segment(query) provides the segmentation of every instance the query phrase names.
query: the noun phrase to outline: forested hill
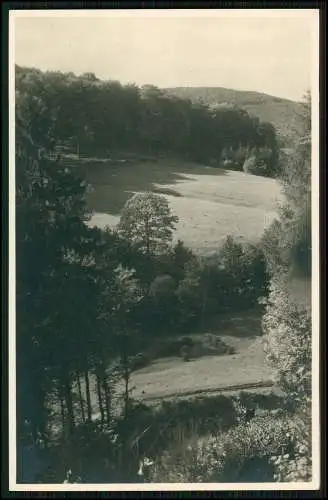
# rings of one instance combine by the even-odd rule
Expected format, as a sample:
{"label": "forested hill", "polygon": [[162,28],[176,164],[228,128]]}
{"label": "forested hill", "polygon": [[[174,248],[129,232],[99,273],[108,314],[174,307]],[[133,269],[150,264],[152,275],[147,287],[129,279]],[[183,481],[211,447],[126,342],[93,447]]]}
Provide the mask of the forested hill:
{"label": "forested hill", "polygon": [[202,101],[206,104],[230,103],[245,109],[251,114],[255,115],[262,121],[271,123],[275,126],[278,135],[288,147],[301,134],[303,125],[301,116],[303,112],[303,104],[299,102],[277,97],[262,93],[251,91],[240,91],[219,87],[177,87],[175,88],[168,88],[164,91],[181,98],[187,98],[194,102]]}
{"label": "forested hill", "polygon": [[[16,66],[16,101],[33,116],[33,127],[37,130],[42,130],[54,144],[72,142],[80,154],[96,157],[112,157],[119,154],[125,158],[129,154],[147,155],[147,157],[172,156],[183,161],[190,161],[230,170],[238,170],[257,175],[272,177],[278,177],[282,165],[278,137],[274,126],[269,120],[261,120],[255,115],[237,105],[196,103],[189,99],[182,98],[151,85],[139,87],[133,84],[124,85],[119,82],[99,80],[93,73],[86,73],[80,76],[56,71],[45,72],[31,68],[23,68]],[[293,131],[293,123],[288,121],[285,126]]]}

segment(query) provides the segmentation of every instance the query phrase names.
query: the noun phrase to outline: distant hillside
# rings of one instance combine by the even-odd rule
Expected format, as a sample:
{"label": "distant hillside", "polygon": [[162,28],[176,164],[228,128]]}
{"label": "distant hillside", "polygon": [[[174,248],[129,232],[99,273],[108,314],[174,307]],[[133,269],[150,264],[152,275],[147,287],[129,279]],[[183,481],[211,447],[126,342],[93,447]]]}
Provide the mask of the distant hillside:
{"label": "distant hillside", "polygon": [[256,116],[262,121],[266,121],[271,123],[275,126],[279,138],[284,142],[286,146],[291,145],[293,141],[297,138],[302,131],[302,116],[303,104],[301,103],[257,92],[249,91],[240,91],[218,87],[178,87],[176,88],[167,88],[165,91],[179,97],[187,98],[194,102],[202,100],[205,104],[224,103],[234,104],[245,109],[250,113]]}

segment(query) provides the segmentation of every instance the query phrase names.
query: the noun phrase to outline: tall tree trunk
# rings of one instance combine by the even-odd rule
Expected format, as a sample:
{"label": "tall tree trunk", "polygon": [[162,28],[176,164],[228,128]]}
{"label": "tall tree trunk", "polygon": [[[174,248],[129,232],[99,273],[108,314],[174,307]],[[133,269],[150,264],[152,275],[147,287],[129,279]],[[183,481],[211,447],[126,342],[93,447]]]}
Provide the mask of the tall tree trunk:
{"label": "tall tree trunk", "polygon": [[101,382],[103,390],[104,398],[104,404],[105,408],[107,425],[110,425],[111,418],[110,399],[110,389],[108,384],[106,372],[104,368],[102,366],[101,371]]}
{"label": "tall tree trunk", "polygon": [[62,387],[60,385],[58,391],[60,404],[61,412],[61,416],[62,432],[62,436],[65,440],[66,434],[66,427],[65,408],[65,404]]}
{"label": "tall tree trunk", "polygon": [[101,420],[102,426],[104,423],[104,413],[102,396],[101,383],[101,379],[98,371],[96,374],[97,396],[98,396],[98,403],[101,416]]}
{"label": "tall tree trunk", "polygon": [[127,418],[129,407],[129,387],[130,375],[128,363],[128,359],[124,357],[123,364],[123,370],[124,390],[124,418]]}
{"label": "tall tree trunk", "polygon": [[90,391],[90,387],[89,372],[87,368],[84,373],[86,390],[87,410],[87,421],[90,423],[92,419],[92,409]]}
{"label": "tall tree trunk", "polygon": [[84,403],[84,399],[83,397],[81,384],[79,372],[76,373],[76,378],[77,382],[79,399],[80,406],[82,419],[82,422],[85,423],[85,418]]}
{"label": "tall tree trunk", "polygon": [[35,379],[36,389],[35,387],[34,393],[35,397],[33,403],[33,409],[32,414],[36,416],[32,420],[33,437],[41,436],[44,437],[46,429],[47,419],[46,403],[46,399],[45,392],[41,386],[40,388],[40,380]]}
{"label": "tall tree trunk", "polygon": [[73,404],[71,385],[69,381],[66,381],[64,385],[64,396],[66,404],[68,417],[68,425],[69,435],[72,436],[74,432],[75,428],[75,422]]}

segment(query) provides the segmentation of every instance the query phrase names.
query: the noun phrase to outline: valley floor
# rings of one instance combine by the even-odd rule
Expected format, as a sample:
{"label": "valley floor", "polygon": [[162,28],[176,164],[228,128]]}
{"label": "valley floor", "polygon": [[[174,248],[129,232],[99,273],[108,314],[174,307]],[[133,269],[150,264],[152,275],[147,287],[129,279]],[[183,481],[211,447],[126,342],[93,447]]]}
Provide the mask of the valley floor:
{"label": "valley floor", "polygon": [[220,243],[228,234],[247,240],[257,241],[262,235],[264,230],[276,216],[276,203],[282,197],[278,183],[272,179],[201,165],[170,160],[163,160],[122,164],[114,164],[104,161],[100,162],[89,160],[91,162],[77,163],[78,168],[84,173],[91,187],[88,197],[89,206],[95,212],[90,223],[101,227],[115,225],[118,221],[120,212],[128,198],[135,193],[149,190],[164,195],[169,201],[172,211],[180,218],[174,238],[180,239],[193,250],[204,254],[217,250]]}

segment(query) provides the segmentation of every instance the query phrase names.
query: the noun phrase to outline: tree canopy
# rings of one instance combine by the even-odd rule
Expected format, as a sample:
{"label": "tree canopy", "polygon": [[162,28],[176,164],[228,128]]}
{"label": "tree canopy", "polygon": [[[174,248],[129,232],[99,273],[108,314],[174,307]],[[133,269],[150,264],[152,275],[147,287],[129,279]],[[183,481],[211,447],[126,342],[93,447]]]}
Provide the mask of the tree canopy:
{"label": "tree canopy", "polygon": [[[189,100],[175,97],[156,87],[148,85],[140,88],[133,84],[123,85],[115,81],[103,81],[88,73],[78,77],[71,73],[48,72],[16,66],[16,80],[17,92],[26,110],[30,115],[33,128],[49,131],[49,136],[53,141],[66,143],[70,141],[81,154],[114,156],[131,152],[146,155],[174,155],[182,159],[210,163],[220,166],[225,158],[221,155],[225,149],[230,148],[233,152],[246,147],[263,156],[260,175],[276,176],[278,145],[275,129],[271,124],[263,122],[246,111],[235,106],[216,105],[210,107],[200,103],[193,103]],[[242,170],[244,164],[240,163],[236,168]]]}
{"label": "tree canopy", "polygon": [[132,242],[139,250],[148,255],[162,253],[169,248],[175,226],[179,219],[172,214],[168,202],[163,196],[155,194],[151,192],[145,193],[137,193],[128,200],[123,208],[118,226],[118,232],[125,238]]}

